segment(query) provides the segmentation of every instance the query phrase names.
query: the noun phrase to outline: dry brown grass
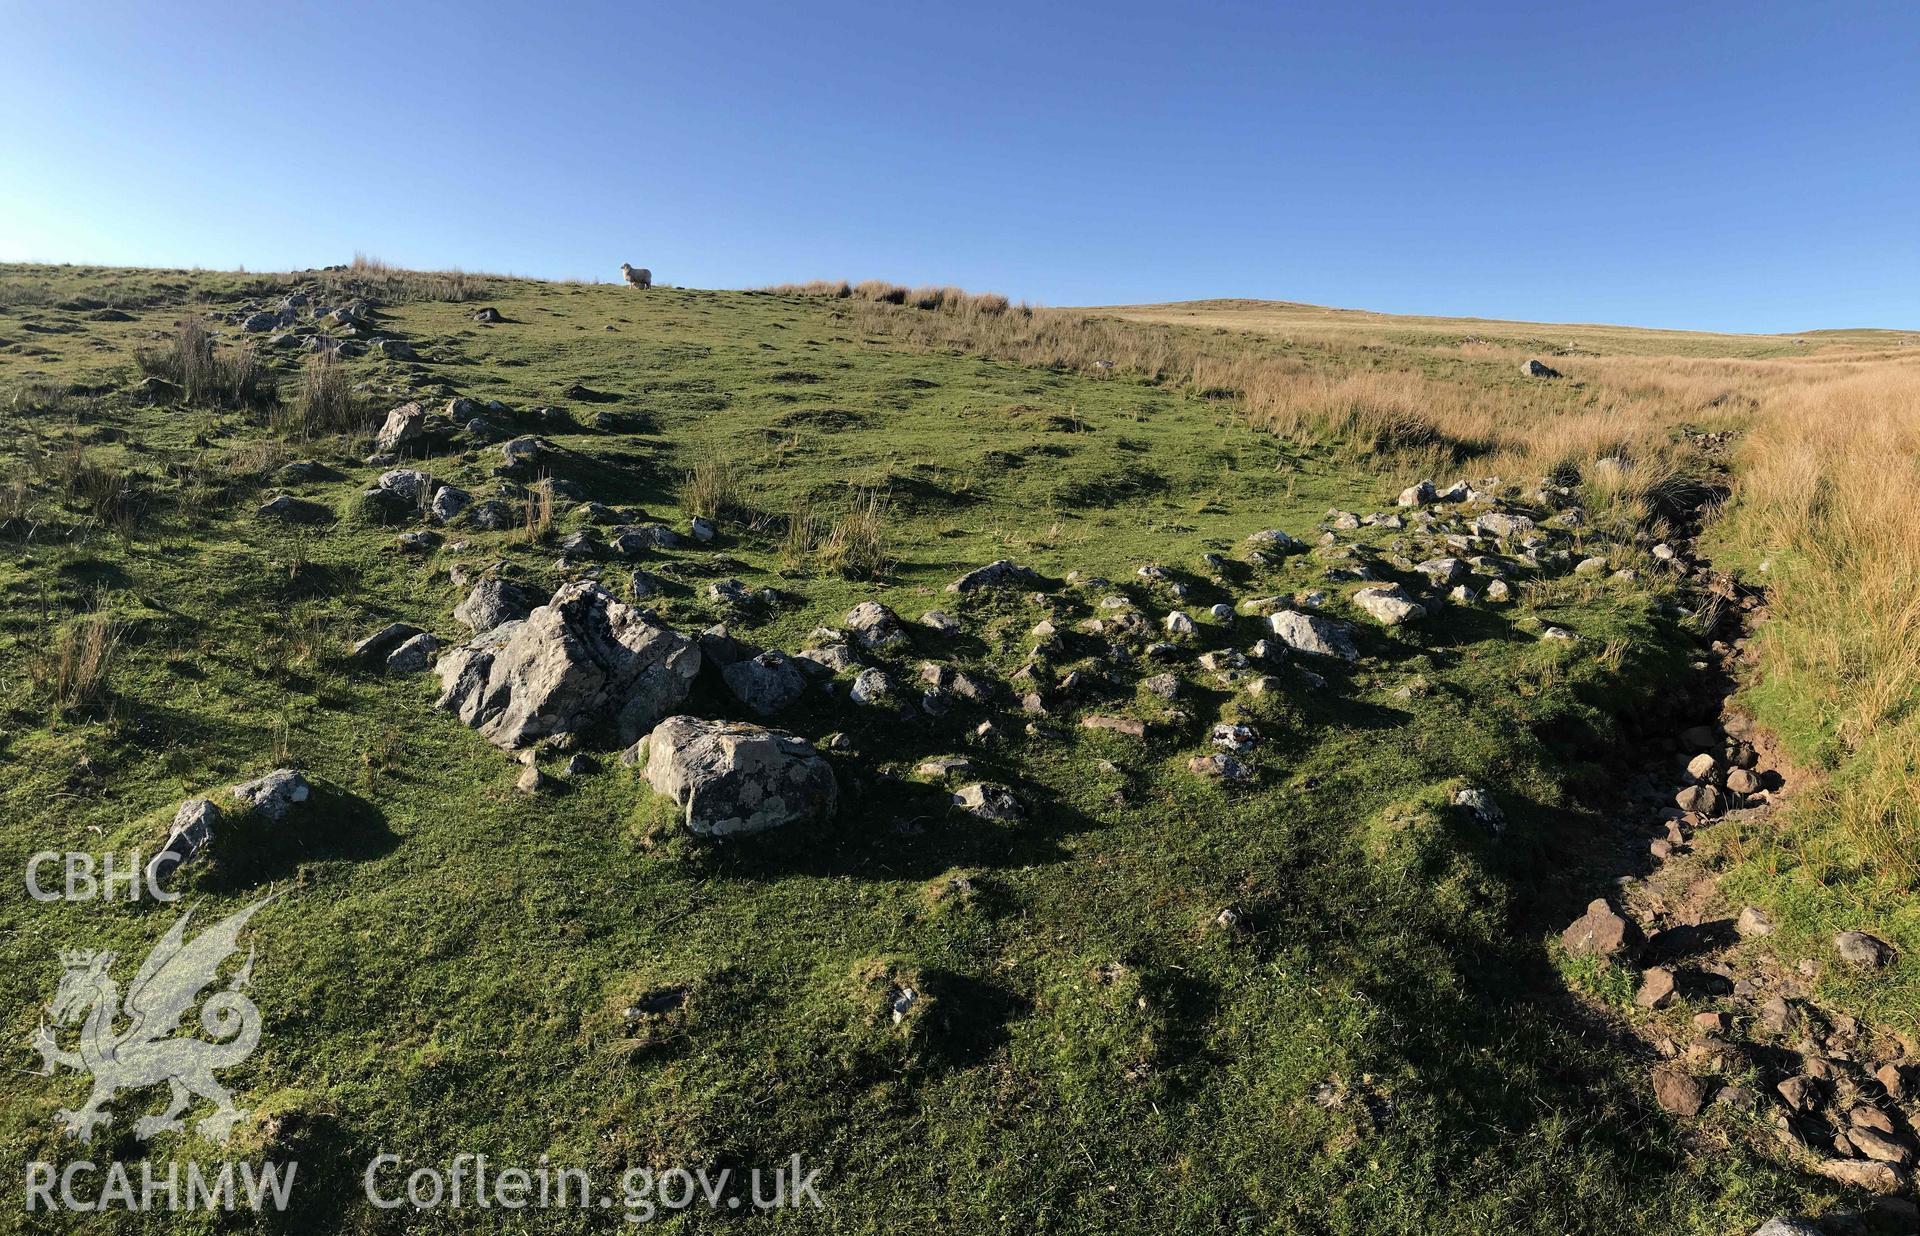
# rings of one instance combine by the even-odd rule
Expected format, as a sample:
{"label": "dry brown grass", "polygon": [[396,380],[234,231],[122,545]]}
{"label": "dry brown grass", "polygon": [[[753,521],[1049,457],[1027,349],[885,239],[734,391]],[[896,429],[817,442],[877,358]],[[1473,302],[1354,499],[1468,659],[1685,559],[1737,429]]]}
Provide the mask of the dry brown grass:
{"label": "dry brown grass", "polygon": [[366,296],[390,303],[413,301],[465,302],[483,294],[485,277],[471,275],[461,270],[422,271],[399,268],[363,253],[355,253],[352,263],[343,270],[320,272],[319,279],[322,284],[338,295]]}
{"label": "dry brown grass", "polygon": [[528,488],[528,496],[523,505],[523,520],[520,535],[526,542],[537,543],[545,541],[551,533],[555,511],[553,487],[550,478],[544,474]]}
{"label": "dry brown grass", "polygon": [[1768,680],[1759,698],[1772,702],[1803,757],[1814,756],[1838,773],[1821,789],[1824,810],[1868,864],[1909,884],[1920,881],[1920,357],[1806,365],[1761,394],[1755,429],[1740,449],[1738,502],[1729,514],[1730,533],[1768,556],[1772,620],[1760,629],[1761,663]]}
{"label": "dry brown grass", "polygon": [[277,384],[267,363],[250,344],[217,349],[206,321],[190,315],[179,322],[174,333],[162,347],[137,351],[136,362],[146,375],[159,377],[179,387],[186,402],[230,408],[271,408],[278,400]]}
{"label": "dry brown grass", "polygon": [[122,639],[121,628],[102,614],[90,614],[60,628],[51,640],[28,659],[28,677],[40,698],[60,711],[85,711],[99,706],[109,695],[109,679]]}
{"label": "dry brown grass", "polygon": [[791,295],[819,296],[840,299],[853,298],[873,303],[910,307],[925,312],[942,311],[963,317],[994,316],[1010,312],[1026,313],[1031,311],[1026,305],[1015,306],[1003,295],[996,293],[971,293],[954,286],[922,286],[912,288],[882,280],[866,280],[854,285],[845,280],[814,280],[806,282],[776,285],[759,289],[764,292]]}
{"label": "dry brown grass", "polygon": [[892,565],[886,542],[889,496],[881,492],[867,491],[855,495],[851,508],[837,519],[819,545],[816,554],[821,567],[850,579],[874,579],[885,573]]}
{"label": "dry brown grass", "polygon": [[734,460],[709,441],[701,447],[691,467],[683,477],[679,493],[682,508],[688,516],[718,520],[724,513],[741,508],[741,479]]}
{"label": "dry brown grass", "polygon": [[329,350],[308,356],[294,399],[276,419],[283,431],[305,438],[337,433],[357,433],[369,428],[368,412],[354,392],[348,371]]}

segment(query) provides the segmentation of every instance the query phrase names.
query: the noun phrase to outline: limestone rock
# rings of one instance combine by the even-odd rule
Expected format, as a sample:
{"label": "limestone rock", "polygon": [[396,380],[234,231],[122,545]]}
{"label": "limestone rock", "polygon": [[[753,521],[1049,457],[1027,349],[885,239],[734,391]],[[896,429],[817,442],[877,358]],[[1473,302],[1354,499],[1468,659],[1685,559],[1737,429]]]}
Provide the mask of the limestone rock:
{"label": "limestone rock", "polygon": [[993,821],[1016,821],[1025,817],[1025,810],[1009,787],[992,783],[975,783],[963,787],[952,795],[953,804],[962,811],[981,819]]}
{"label": "limestone rock", "polygon": [[1271,615],[1269,622],[1275,636],[1283,643],[1297,651],[1349,661],[1358,661],[1359,653],[1350,629],[1343,624],[1327,618],[1290,611],[1283,611]]}
{"label": "limestone rock", "polygon": [[498,579],[486,579],[476,583],[467,597],[453,612],[454,618],[477,634],[483,634],[507,622],[524,619],[545,600],[544,596],[532,587],[514,581]]}
{"label": "limestone rock", "polygon": [[1436,489],[1432,481],[1423,479],[1414,485],[1407,488],[1400,493],[1397,500],[1397,505],[1404,508],[1420,507],[1432,503],[1436,496]]}
{"label": "limestone rock", "polygon": [[846,615],[843,625],[860,645],[871,650],[883,650],[905,645],[909,640],[909,636],[901,620],[891,609],[877,602],[867,601],[856,606]]}
{"label": "limestone rock", "polygon": [[566,585],[523,620],[507,622],[442,656],[436,669],[444,688],[438,704],[503,748],[520,748],[550,735],[579,732],[601,722],[612,722],[623,741],[648,729],[683,701],[702,661],[698,647],[690,638],[619,602],[595,583],[578,582]]}
{"label": "limestone rock", "polygon": [[1427,612],[1426,607],[1415,601],[1397,584],[1359,589],[1352,597],[1356,605],[1385,626],[1392,626],[1424,617]]}
{"label": "limestone rock", "polygon": [[430,665],[433,653],[441,646],[439,641],[433,634],[422,632],[403,642],[389,654],[384,663],[387,672],[393,674],[411,674],[424,672]]}
{"label": "limestone rock", "polygon": [[636,751],[636,760],[643,758],[647,780],[655,791],[670,797],[683,808],[686,827],[701,836],[729,836],[829,818],[838,806],[838,787],[830,765],[804,740],[790,733],[743,722],[712,721],[673,715],[659,722]]}
{"label": "limestone rock", "polygon": [[425,432],[427,413],[418,403],[410,402],[394,408],[390,411],[376,437],[376,451],[383,454],[396,453],[406,446],[418,440]]}
{"label": "limestone rock", "polygon": [[164,847],[146,864],[149,883],[156,886],[181,865],[205,851],[211,844],[223,817],[217,805],[205,798],[195,798],[182,803],[175,813]]}

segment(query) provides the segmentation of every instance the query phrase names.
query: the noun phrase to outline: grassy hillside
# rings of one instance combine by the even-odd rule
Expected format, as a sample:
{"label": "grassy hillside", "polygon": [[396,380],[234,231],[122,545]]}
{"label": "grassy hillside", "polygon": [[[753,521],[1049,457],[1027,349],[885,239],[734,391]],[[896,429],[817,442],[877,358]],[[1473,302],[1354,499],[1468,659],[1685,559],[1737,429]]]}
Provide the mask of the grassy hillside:
{"label": "grassy hillside", "polygon": [[[1411,413],[1429,419],[1431,435],[1478,441],[1496,453],[1496,467],[1554,467],[1633,497],[1713,474],[1729,490],[1709,531],[1709,551],[1719,564],[1767,591],[1769,620],[1756,634],[1741,703],[1780,737],[1809,778],[1786,829],[1745,839],[1737,886],[1779,910],[1802,951],[1819,955],[1833,932],[1865,916],[1915,951],[1920,934],[1920,667],[1912,651],[1920,629],[1920,512],[1913,499],[1920,458],[1920,332],[1824,329],[1793,336],[1741,336],[1392,316],[1269,302],[1230,301],[1092,310],[1148,323],[1178,323],[1191,355],[1232,346],[1282,360],[1268,362],[1247,392],[1254,418],[1291,427],[1325,418],[1325,381],[1290,357],[1317,353],[1340,370],[1356,416],[1390,423]],[[1912,1030],[1920,1000],[1915,986],[1879,984],[1846,995]],[[1572,380],[1545,396],[1509,376],[1527,356],[1543,356]]]}
{"label": "grassy hillside", "polygon": [[[746,1221],[841,1233],[923,1224],[964,1231],[1736,1232],[1778,1211],[1830,1209],[1841,1193],[1779,1161],[1767,1116],[1720,1109],[1684,1125],[1653,1108],[1630,974],[1564,956],[1552,938],[1611,878],[1606,816],[1646,759],[1626,731],[1674,713],[1699,641],[1649,552],[1727,461],[1697,439],[1751,411],[1702,397],[1607,482],[1590,477],[1583,526],[1552,525],[1547,566],[1516,569],[1514,604],[1436,606],[1426,621],[1384,630],[1351,606],[1354,564],[1419,585],[1417,528],[1332,528],[1331,512],[1384,512],[1424,466],[1485,478],[1519,511],[1557,460],[1530,457],[1522,423],[1590,465],[1605,427],[1654,423],[1647,383],[1700,379],[1567,356],[1572,386],[1525,386],[1504,343],[1289,341],[965,306],[935,310],[818,295],[617,288],[361,270],[284,277],[0,266],[0,702],[0,868],[42,850],[153,851],[180,801],[288,765],[314,780],[315,802],[281,829],[252,825],[184,877],[205,920],[279,891],[250,929],[264,1042],[227,1080],[255,1113],[239,1144],[302,1165],[299,1204],[266,1230],[436,1231],[486,1227],[471,1214],[370,1209],[359,1176],[373,1155],[576,1165],[607,1179],[636,1166],[817,1167],[826,1210]],[[553,788],[522,795],[516,765],[434,705],[435,681],[357,664],[351,643],[396,619],[458,640],[453,575],[495,565],[544,589],[591,571],[623,598],[638,567],[662,585],[645,603],[675,626],[793,652],[869,598],[912,620],[938,606],[960,622],[882,658],[907,683],[929,659],[998,684],[990,702],[908,719],[816,690],[777,723],[831,749],[845,804],[834,822],[717,844],[689,838],[613,750],[542,753]],[[420,552],[364,502],[372,426],[402,399],[458,399],[507,430],[548,439],[544,479],[498,532],[457,521]],[[254,398],[153,398],[135,353],[172,346],[184,318],[270,305],[295,288],[328,305],[368,297],[369,334],[405,341],[415,360],[369,353],[338,362],[352,394],[341,433],[298,396],[309,363],[295,347],[259,350]],[[170,907],[8,901],[0,909],[0,1031],[26,1051],[69,948],[117,948],[129,973],[175,918]],[[1200,662],[1268,634],[1259,617],[1211,618],[1209,605],[1313,592],[1360,631],[1361,661],[1274,667],[1257,694]],[[74,1159],[54,1120],[85,1091],[75,1075],[10,1080],[0,1133],[8,1162]],[[719,538],[628,559],[563,551],[563,538],[607,517],[629,524],[717,515]],[[1024,820],[987,822],[956,810],[925,759],[961,754],[1026,805]],[[1076,624],[1135,610],[1155,627],[1176,608],[1198,622],[1170,651],[1119,658]],[[124,1097],[91,1157],[216,1160],[218,1145],[127,1132],[152,1095]],[[498,493],[499,445],[461,435],[422,467],[484,499]],[[1188,771],[1218,721],[1252,726],[1251,782],[1229,786]],[[949,580],[1001,557],[1046,575],[1045,590],[954,596]],[[336,518],[298,529],[255,513],[280,493],[324,505]],[[1037,717],[1017,704],[1030,660],[1051,681],[1082,671]],[[707,590],[725,577],[778,594],[771,606],[729,612]],[[1451,803],[1467,785],[1488,790],[1506,822],[1497,833]],[[608,1230],[607,1214],[546,1211],[528,1231]],[[1263,560],[1246,538],[1277,527],[1314,548]],[[155,1230],[246,1230],[251,1217],[150,1219]],[[1145,740],[1079,725],[1089,714],[1150,721]],[[223,373],[241,372],[244,335],[216,319]],[[743,715],[711,681],[688,707],[703,716]],[[1031,628],[1046,619],[1070,636],[1036,659]],[[1637,579],[1570,574],[1590,554]],[[1738,341],[1736,356],[1786,355],[1787,341]],[[62,1230],[9,1204],[8,1228]],[[730,1225],[704,1210],[675,1218],[685,1231]],[[1141,684],[1158,671],[1178,679],[1171,702]],[[906,985],[924,996],[899,1020],[889,1004]],[[1646,404],[1625,422],[1609,390]],[[1792,884],[1774,859],[1760,890]]]}

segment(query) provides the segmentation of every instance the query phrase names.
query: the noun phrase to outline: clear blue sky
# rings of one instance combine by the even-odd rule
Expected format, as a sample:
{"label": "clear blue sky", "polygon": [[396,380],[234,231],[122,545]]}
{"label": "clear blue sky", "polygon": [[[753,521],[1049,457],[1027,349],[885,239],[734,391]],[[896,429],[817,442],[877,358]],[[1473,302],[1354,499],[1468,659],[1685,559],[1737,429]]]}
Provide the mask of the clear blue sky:
{"label": "clear blue sky", "polygon": [[403,264],[610,279],[624,258],[682,286],[747,286],[820,276],[949,282],[1059,305],[1248,295],[1396,311],[1758,330],[1867,325],[1920,327],[1920,7],[1912,3],[1191,3],[542,3],[139,3],[0,0],[0,258],[281,269],[344,261],[357,249]]}

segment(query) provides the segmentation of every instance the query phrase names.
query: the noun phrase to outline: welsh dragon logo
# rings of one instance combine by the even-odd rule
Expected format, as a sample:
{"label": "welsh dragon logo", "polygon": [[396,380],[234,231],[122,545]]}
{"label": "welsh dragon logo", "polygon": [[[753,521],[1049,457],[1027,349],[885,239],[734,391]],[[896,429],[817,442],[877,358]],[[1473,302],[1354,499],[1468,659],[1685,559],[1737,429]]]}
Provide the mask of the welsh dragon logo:
{"label": "welsh dragon logo", "polygon": [[[32,1040],[44,1063],[37,1075],[53,1076],[60,1066],[92,1074],[92,1090],[84,1107],[59,1111],[60,1126],[84,1143],[109,1116],[105,1108],[122,1090],[138,1090],[165,1083],[172,1095],[164,1112],[142,1117],[133,1126],[140,1140],[183,1129],[182,1115],[197,1097],[215,1103],[215,1110],[198,1121],[195,1130],[213,1140],[224,1140],[247,1112],[234,1106],[232,1094],[217,1081],[216,1074],[245,1060],[259,1044],[262,1018],[246,991],[251,979],[253,951],[224,989],[201,998],[225,961],[239,951],[238,935],[250,918],[274,898],[269,896],[218,922],[187,942],[184,937],[191,911],[179,917],[134,976],[123,1001],[110,972],[117,954],[87,950],[61,952],[64,974],[55,996]],[[199,1023],[208,1040],[177,1033],[180,1022],[199,1003]],[[54,1028],[80,1024],[77,1051],[62,1050]]]}

